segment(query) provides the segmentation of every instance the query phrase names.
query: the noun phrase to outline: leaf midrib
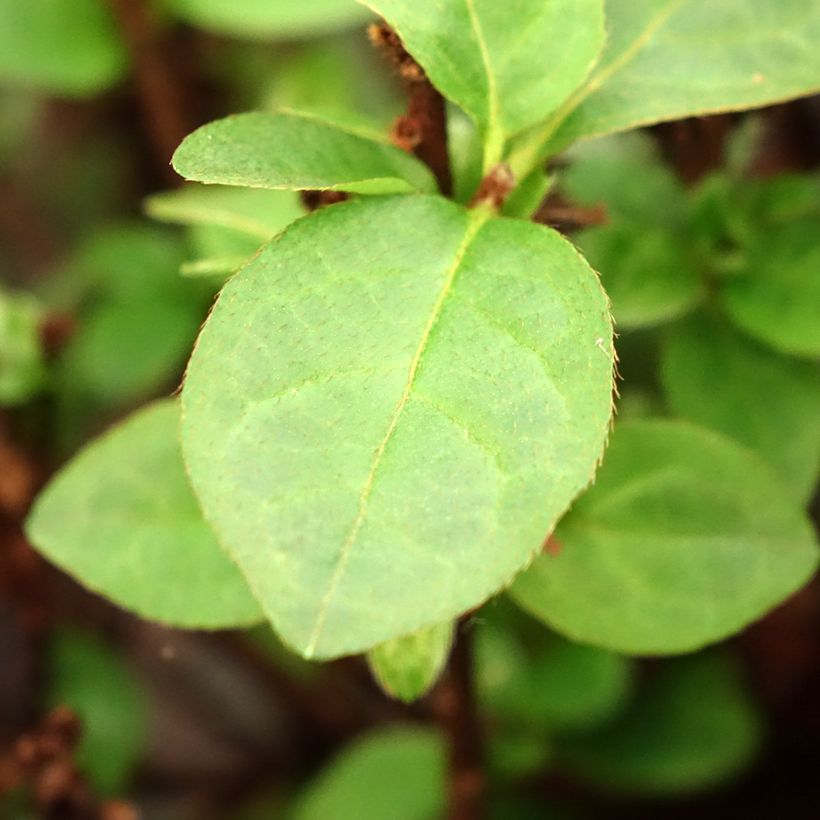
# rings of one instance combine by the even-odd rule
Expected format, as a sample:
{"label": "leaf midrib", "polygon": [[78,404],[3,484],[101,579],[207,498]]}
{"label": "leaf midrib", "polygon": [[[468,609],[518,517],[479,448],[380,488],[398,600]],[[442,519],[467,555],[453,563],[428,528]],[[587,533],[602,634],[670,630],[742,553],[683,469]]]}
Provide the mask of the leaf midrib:
{"label": "leaf midrib", "polygon": [[344,574],[354,544],[367,515],[367,506],[385,451],[397,428],[398,424],[411,395],[417,374],[433,329],[437,323],[463,260],[473,240],[490,215],[488,210],[476,209],[468,212],[468,221],[464,237],[444,278],[444,282],[434,304],[409,368],[408,375],[403,391],[394,409],[386,432],[375,450],[371,466],[359,497],[357,515],[340,550],[328,588],[319,606],[311,635],[305,650],[305,657],[310,658],[314,654],[323,630],[328,610]]}

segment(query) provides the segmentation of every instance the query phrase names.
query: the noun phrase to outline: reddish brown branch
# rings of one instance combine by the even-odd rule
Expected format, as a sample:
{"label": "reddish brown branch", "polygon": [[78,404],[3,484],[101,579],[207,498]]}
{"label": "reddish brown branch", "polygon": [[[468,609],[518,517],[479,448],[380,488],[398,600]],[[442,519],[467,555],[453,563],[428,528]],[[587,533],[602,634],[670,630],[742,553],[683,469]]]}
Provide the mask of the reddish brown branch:
{"label": "reddish brown branch", "polygon": [[484,798],[486,783],[483,765],[483,748],[481,727],[479,722],[474,687],[472,639],[469,624],[462,620],[459,625],[458,632],[446,673],[433,695],[433,705],[447,739],[448,757],[448,820],[479,820],[484,814]]}
{"label": "reddish brown branch", "polygon": [[64,707],[58,707],[46,716],[39,726],[21,736],[10,751],[0,758],[0,796],[20,787],[29,789],[39,816],[47,820],[137,820],[137,812],[123,801],[99,801],[73,761],[73,756],[81,731],[80,722],[72,711]]}
{"label": "reddish brown branch", "polygon": [[177,81],[180,74],[171,63],[172,50],[164,47],[161,34],[151,11],[143,0],[109,0],[132,58],[135,85],[143,115],[146,132],[152,146],[159,170],[172,184],[179,184],[179,179],[169,167],[170,158],[184,137],[192,130],[191,123],[186,113],[185,96]]}
{"label": "reddish brown branch", "polygon": [[406,114],[398,118],[393,127],[391,136],[398,146],[412,153],[428,166],[436,178],[441,193],[449,197],[452,193],[452,179],[448,149],[446,109],[444,98],[431,84],[422,68],[405,49],[397,34],[385,23],[371,25],[368,31],[371,40],[388,58],[404,82],[408,95],[408,109]]}

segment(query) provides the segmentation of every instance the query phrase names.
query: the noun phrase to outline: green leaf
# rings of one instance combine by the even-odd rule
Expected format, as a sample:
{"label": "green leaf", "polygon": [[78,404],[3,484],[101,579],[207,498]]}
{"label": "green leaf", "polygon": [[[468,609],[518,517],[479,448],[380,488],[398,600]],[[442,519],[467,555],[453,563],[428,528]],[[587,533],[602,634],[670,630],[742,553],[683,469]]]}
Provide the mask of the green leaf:
{"label": "green leaf", "polygon": [[593,487],[579,499],[556,533],[561,553],[542,557],[516,581],[511,593],[524,608],[570,638],[626,653],[659,654],[689,651],[731,635],[782,602],[809,579],[819,558],[813,530],[789,492],[765,462],[730,440],[683,422],[645,420],[620,424]]}
{"label": "green leaf", "polygon": [[525,651],[522,641],[513,633],[490,626],[478,629],[477,656],[477,684],[482,703],[489,712],[516,726],[530,730],[574,731],[592,726],[611,718],[624,704],[631,687],[631,662],[621,656],[602,650],[569,642],[552,634],[544,644]]}
{"label": "green leaf", "polygon": [[582,82],[592,66],[604,42],[604,12],[602,0],[516,0],[500,4],[497,0],[457,0],[443,3],[438,0],[364,0],[396,30],[409,53],[421,64],[435,87],[469,113],[485,133],[485,171],[500,160],[505,139],[546,118]]}
{"label": "green leaf", "polygon": [[703,297],[703,287],[699,273],[691,258],[685,190],[670,169],[662,163],[648,140],[636,134],[592,141],[572,151],[573,164],[561,179],[561,186],[571,199],[585,205],[605,204],[608,215],[607,224],[581,231],[574,239],[591,264],[601,272],[602,282],[612,303],[614,317],[620,330],[646,327],[667,321],[690,310]]}
{"label": "green leaf", "polygon": [[185,476],[177,435],[179,413],[176,401],[166,400],[148,406],[88,446],[55,476],[38,498],[25,526],[32,543],[48,558],[86,586],[139,615],[179,627],[218,628],[249,624],[261,619],[260,611],[237,569],[222,552],[200,512]]}
{"label": "green leaf", "polygon": [[452,622],[445,622],[380,644],[368,653],[368,663],[373,674],[382,689],[391,696],[408,703],[420,698],[435,684],[446,664],[452,643],[454,630]]}
{"label": "green leaf", "polygon": [[40,328],[43,312],[41,307],[33,297],[27,294],[6,292],[0,288],[0,405],[13,405],[27,401],[43,387],[47,374],[40,339]]}
{"label": "green leaf", "polygon": [[440,815],[444,807],[444,774],[445,764],[443,743],[436,732],[424,728],[393,727],[375,731],[347,746],[316,779],[299,799],[291,816],[293,820],[396,820],[427,820]]}
{"label": "green leaf", "polygon": [[195,183],[190,183],[177,190],[160,193],[147,198],[145,202],[145,210],[148,215],[160,221],[182,225],[216,226],[233,230],[263,242],[271,238],[304,212],[297,195],[291,192],[204,185]]}
{"label": "green leaf", "polygon": [[186,138],[174,155],[172,162],[177,173],[190,180],[228,185],[287,190],[343,190],[371,194],[435,190],[435,181],[427,168],[412,156],[387,142],[304,114],[290,113],[246,113],[225,118],[201,127]]}
{"label": "green leaf", "polygon": [[163,0],[163,4],[173,13],[181,18],[202,28],[224,34],[253,39],[276,39],[314,36],[357,24],[366,20],[369,14],[354,0],[310,0],[300,3],[293,0],[243,0],[239,3],[227,3],[223,0]]}
{"label": "green leaf", "polygon": [[577,771],[610,788],[660,795],[696,791],[715,786],[738,774],[751,762],[761,743],[761,725],[757,710],[739,681],[737,672],[726,658],[707,655],[677,661],[664,667],[634,702],[632,708],[613,724],[589,735],[568,740],[563,750],[566,762]]}
{"label": "green leaf", "polygon": [[100,0],[0,0],[0,82],[23,86],[40,92],[75,96],[94,94],[117,82],[123,76],[127,61],[125,49],[118,36],[107,4]]}
{"label": "green leaf", "polygon": [[727,282],[720,292],[720,300],[733,321],[749,334],[782,353],[815,358],[820,357],[820,278],[820,243],[818,239],[816,218],[805,218],[762,233],[748,255],[748,265],[744,275]]}
{"label": "green leaf", "polygon": [[358,200],[323,209],[294,223],[227,284],[202,333],[190,363],[183,392],[183,446],[193,484],[209,519],[236,559],[283,639],[305,656],[330,657],[363,651],[394,638],[453,618],[485,601],[529,561],[570,501],[591,479],[608,429],[612,383],[612,331],[604,295],[593,273],[570,244],[550,229],[516,220],[492,219],[434,196]]}
{"label": "green leaf", "polygon": [[117,794],[128,785],[128,780],[146,750],[146,720],[148,716],[148,704],[138,681],[124,660],[103,643],[83,633],[61,629],[51,639],[48,655],[48,686],[47,701],[50,706],[65,705],[75,711],[82,722],[82,733],[75,759],[82,773],[88,777],[96,790],[106,795]]}
{"label": "green leaf", "polygon": [[820,89],[820,53],[815,45],[820,37],[820,6],[812,0],[606,0],[608,38],[604,54],[584,85],[536,132],[527,137],[527,145],[512,166],[529,166],[533,158],[545,152],[553,155],[576,140],[693,115],[758,107],[812,93]]}
{"label": "green leaf", "polygon": [[661,374],[669,405],[676,414],[721,432],[756,450],[773,465],[801,500],[808,500],[820,474],[820,366],[777,355],[735,332],[721,320],[707,315],[696,315],[672,330],[663,352]]}

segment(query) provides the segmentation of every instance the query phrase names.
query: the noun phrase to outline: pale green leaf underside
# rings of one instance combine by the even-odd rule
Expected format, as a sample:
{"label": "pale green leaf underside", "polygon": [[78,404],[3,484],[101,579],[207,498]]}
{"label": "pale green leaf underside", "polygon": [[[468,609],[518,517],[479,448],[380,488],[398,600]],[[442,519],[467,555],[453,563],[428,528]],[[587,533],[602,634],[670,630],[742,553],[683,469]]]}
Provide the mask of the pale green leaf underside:
{"label": "pale green leaf underside", "polygon": [[425,694],[436,681],[443,670],[447,660],[453,640],[454,626],[452,622],[446,622],[394,639],[379,645],[369,652],[367,660],[372,673],[381,687],[387,694],[406,702],[412,702]]}
{"label": "pale green leaf underside", "polygon": [[220,33],[256,39],[301,37],[318,35],[354,25],[367,19],[369,14],[354,0],[306,0],[302,3],[295,0],[244,0],[232,3],[225,0],[162,0],[172,12],[182,18],[203,28]]}
{"label": "pale green leaf underside", "polygon": [[414,196],[363,200],[333,206],[297,221],[227,284],[201,335],[189,367],[183,394],[183,447],[194,485],[208,518],[239,563],[280,636],[303,655],[327,657],[363,651],[385,641],[452,618],[476,606],[506,584],[526,564],[575,495],[589,482],[601,452],[610,416],[612,338],[606,300],[593,272],[566,240],[542,226],[488,217],[438,198]]}
{"label": "pale green leaf underside", "polygon": [[435,191],[435,182],[429,170],[411,155],[390,144],[304,114],[251,112],[232,116],[207,124],[186,137],[174,155],[172,162],[176,171],[189,180],[235,186],[290,190],[343,190],[364,193],[396,193],[416,190],[430,192]]}
{"label": "pale green leaf underside", "polygon": [[189,183],[182,188],[153,195],[145,199],[145,212],[151,217],[160,221],[189,226],[193,225],[231,229],[262,241],[267,240],[305,212],[295,192]]}
{"label": "pale green leaf underside", "polygon": [[127,66],[127,56],[106,3],[98,0],[0,0],[0,82],[22,85],[42,92],[70,95],[86,95],[101,91],[121,78]]}
{"label": "pale green leaf underside", "polygon": [[290,817],[294,820],[405,820],[427,820],[440,816],[444,805],[445,754],[443,741],[436,732],[426,728],[397,726],[372,732],[348,745],[307,788],[297,799]]}
{"label": "pale green leaf underside", "polygon": [[62,469],[38,498],[25,526],[30,540],[45,556],[89,588],[141,616],[179,627],[216,628],[244,625],[261,620],[261,613],[239,572],[220,549],[212,532],[203,520],[184,473],[178,440],[179,411],[176,401],[166,400],[149,405],[91,444]]}
{"label": "pale green leaf underside", "polygon": [[593,487],[580,498],[557,531],[561,554],[543,556],[512,586],[513,597],[526,609],[571,638],[626,653],[651,654],[686,652],[726,637],[766,613],[805,583],[815,569],[818,555],[814,534],[796,501],[765,462],[729,440],[681,421],[635,421],[619,425]]}
{"label": "pale green leaf underside", "polygon": [[800,499],[808,501],[820,473],[820,365],[776,354],[737,333],[724,322],[708,315],[696,315],[672,330],[662,353],[661,376],[669,405],[676,414],[724,433],[756,450],[774,466]]}
{"label": "pale green leaf underside", "polygon": [[608,43],[603,56],[583,87],[558,111],[547,129],[552,154],[579,139],[691,115],[756,107],[820,90],[820,5],[814,0],[618,0],[606,0]]}
{"label": "pale green leaf underside", "polygon": [[604,40],[603,0],[450,0],[366,0],[367,4],[387,20],[398,33],[407,49],[423,67],[436,87],[470,114],[493,139],[506,138],[546,118],[583,80],[592,66]]}

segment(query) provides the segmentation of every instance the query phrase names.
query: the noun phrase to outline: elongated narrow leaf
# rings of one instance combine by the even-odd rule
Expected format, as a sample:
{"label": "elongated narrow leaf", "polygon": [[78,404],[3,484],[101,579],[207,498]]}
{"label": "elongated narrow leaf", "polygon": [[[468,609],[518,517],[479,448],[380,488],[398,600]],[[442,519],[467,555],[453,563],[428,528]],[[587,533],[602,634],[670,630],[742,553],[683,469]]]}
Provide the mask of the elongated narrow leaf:
{"label": "elongated narrow leaf", "polygon": [[773,465],[801,499],[808,500],[820,473],[820,367],[816,364],[778,355],[737,333],[723,321],[704,315],[696,315],[674,329],[662,353],[661,374],[670,408],[677,414],[724,433],[755,449]]}
{"label": "elongated narrow leaf", "polygon": [[40,327],[43,316],[43,310],[34,297],[26,293],[16,293],[0,290],[0,405],[12,405],[25,402],[42,388],[46,380],[46,364],[40,336]]}
{"label": "elongated narrow leaf", "polygon": [[467,111],[483,129],[488,140],[499,150],[504,139],[546,118],[583,80],[595,61],[604,39],[603,0],[459,0],[366,0],[367,4],[388,21],[440,91]]}
{"label": "elongated narrow leaf", "polygon": [[659,676],[647,682],[646,689],[620,719],[596,732],[566,740],[561,751],[568,766],[606,787],[647,794],[672,794],[690,792],[712,787],[739,773],[750,763],[762,740],[761,721],[754,704],[742,685],[738,672],[725,657],[706,655],[677,661],[665,667]]}
{"label": "elongated narrow leaf", "polygon": [[390,695],[406,702],[411,702],[422,696],[436,682],[446,663],[452,643],[454,627],[451,621],[424,629],[411,634],[393,639],[374,648],[368,655],[368,663],[374,676],[384,691]]}
{"label": "elongated narrow leaf", "polygon": [[181,18],[205,29],[220,33],[255,39],[288,38],[319,35],[349,26],[367,19],[367,12],[354,0],[308,0],[301,2],[294,0],[243,0],[233,3],[222,0],[163,0],[164,5]]}
{"label": "elongated narrow leaf", "polygon": [[554,120],[553,152],[579,139],[691,115],[756,107],[814,92],[820,88],[820,50],[816,47],[820,34],[820,6],[813,0],[609,0],[605,3],[609,35],[604,55],[586,82]]}
{"label": "elongated narrow leaf", "polygon": [[574,639],[629,653],[650,654],[685,652],[730,635],[770,610],[806,582],[816,567],[818,553],[814,535],[797,502],[766,463],[730,440],[683,422],[636,421],[619,425],[593,487],[579,500],[557,531],[560,554],[543,556],[513,585],[512,594],[525,609]]}
{"label": "elongated narrow leaf", "polygon": [[179,415],[177,403],[168,399],[149,406],[87,447],[55,477],[38,498],[27,522],[27,533],[33,544],[47,557],[92,590],[145,617],[181,627],[215,628],[242,625],[260,620],[260,610],[235,566],[224,555],[201,515],[185,476],[177,436]]}
{"label": "elongated narrow leaf", "polygon": [[212,226],[234,230],[257,239],[261,242],[267,240],[305,212],[301,206],[297,194],[285,191],[274,191],[190,183],[179,189],[154,195],[145,200],[145,210],[148,215],[160,221],[189,226],[193,225]]}
{"label": "elongated narrow leaf", "polygon": [[330,657],[362,650],[453,617],[484,602],[526,564],[574,496],[588,483],[600,456],[609,421],[612,380],[612,334],[606,300],[594,274],[569,243],[549,229],[520,221],[491,218],[433,196],[364,199],[323,209],[295,223],[227,284],[199,339],[183,389],[183,447],[193,483],[208,518],[239,563],[283,640],[307,656]]}
{"label": "elongated narrow leaf", "polygon": [[820,248],[817,217],[799,220],[759,236],[749,251],[748,271],[728,283],[720,290],[720,298],[733,321],[745,331],[774,349],[784,353],[818,359],[820,354]]}
{"label": "elongated narrow leaf", "polygon": [[41,92],[81,96],[96,93],[122,78],[127,62],[126,51],[120,40],[107,3],[101,0],[0,0],[0,82],[24,86]]}
{"label": "elongated narrow leaf", "polygon": [[293,820],[399,820],[427,820],[441,815],[444,805],[445,756],[443,742],[437,733],[428,729],[404,727],[393,727],[373,732],[350,745],[326,768],[297,800],[292,814]]}
{"label": "elongated narrow leaf", "polygon": [[303,114],[289,113],[245,113],[213,122],[200,128],[185,139],[174,155],[173,164],[177,172],[189,180],[226,185],[289,190],[343,190],[364,193],[387,193],[435,190],[435,182],[429,170],[411,155],[388,143]]}

